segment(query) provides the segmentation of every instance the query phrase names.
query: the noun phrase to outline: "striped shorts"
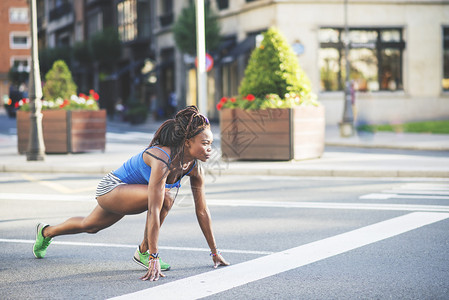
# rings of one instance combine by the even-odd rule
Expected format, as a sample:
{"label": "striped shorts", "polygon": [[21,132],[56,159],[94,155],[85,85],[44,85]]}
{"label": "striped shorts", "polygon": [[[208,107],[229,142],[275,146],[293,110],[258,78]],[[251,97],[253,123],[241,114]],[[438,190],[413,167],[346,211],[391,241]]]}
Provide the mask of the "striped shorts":
{"label": "striped shorts", "polygon": [[117,176],[112,173],[114,172],[110,172],[105,176],[103,178],[99,183],[96,190],[96,198],[103,195],[108,193],[118,186],[118,185],[125,184],[127,183],[122,182]]}

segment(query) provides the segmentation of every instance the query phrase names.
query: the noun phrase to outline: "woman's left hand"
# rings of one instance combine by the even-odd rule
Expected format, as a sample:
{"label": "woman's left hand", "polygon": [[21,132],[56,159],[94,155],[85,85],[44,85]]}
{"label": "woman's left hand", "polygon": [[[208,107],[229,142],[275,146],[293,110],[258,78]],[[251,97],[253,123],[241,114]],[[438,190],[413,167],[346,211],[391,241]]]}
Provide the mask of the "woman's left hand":
{"label": "woman's left hand", "polygon": [[218,254],[213,256],[212,257],[214,264],[214,268],[217,268],[219,266],[227,266],[231,264],[225,260],[221,255],[222,254]]}

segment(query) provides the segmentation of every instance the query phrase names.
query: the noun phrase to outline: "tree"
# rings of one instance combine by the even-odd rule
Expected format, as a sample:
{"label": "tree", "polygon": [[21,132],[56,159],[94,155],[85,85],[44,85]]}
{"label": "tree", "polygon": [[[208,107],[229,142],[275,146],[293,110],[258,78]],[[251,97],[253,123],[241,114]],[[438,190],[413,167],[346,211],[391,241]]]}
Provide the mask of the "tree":
{"label": "tree", "polygon": [[122,44],[117,30],[112,27],[108,27],[102,31],[97,33],[89,39],[89,44],[93,59],[101,64],[106,65],[104,66],[113,65],[117,61],[118,61],[122,53]]}
{"label": "tree", "polygon": [[77,92],[77,87],[72,78],[71,73],[66,63],[62,60],[56,60],[53,65],[49,72],[45,76],[45,84],[43,88],[43,93],[44,99],[48,100],[60,98],[64,99],[68,99]]}
{"label": "tree", "polygon": [[253,50],[246,68],[244,76],[239,89],[239,94],[244,96],[251,94],[259,98],[263,98],[269,94],[277,94],[282,100],[287,93],[294,93],[301,96],[308,96],[311,92],[311,84],[304,71],[300,68],[297,57],[281,32],[274,28],[270,28],[269,30],[263,33],[263,40],[260,46]]}
{"label": "tree", "polygon": [[[174,38],[177,45],[181,52],[196,56],[196,11],[194,1],[190,0],[188,6],[183,9],[179,17],[173,27]],[[220,41],[220,27],[217,18],[211,10],[209,2],[206,2],[205,7],[205,29],[206,51],[212,51],[217,47]]]}

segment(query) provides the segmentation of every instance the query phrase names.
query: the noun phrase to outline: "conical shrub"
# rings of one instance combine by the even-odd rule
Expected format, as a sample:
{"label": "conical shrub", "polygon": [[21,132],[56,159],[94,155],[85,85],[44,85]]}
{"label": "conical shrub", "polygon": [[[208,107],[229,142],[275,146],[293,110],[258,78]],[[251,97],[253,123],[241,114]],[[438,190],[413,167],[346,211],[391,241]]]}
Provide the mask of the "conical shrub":
{"label": "conical shrub", "polygon": [[300,68],[297,57],[281,32],[274,28],[270,28],[269,30],[263,33],[263,39],[259,47],[254,48],[245,71],[244,77],[239,88],[239,95],[244,96],[251,94],[258,98],[263,98],[269,94],[277,94],[282,100],[287,93],[293,93],[302,97],[309,97],[311,93],[311,84],[304,71]]}
{"label": "conical shrub", "polygon": [[53,100],[59,98],[65,99],[69,99],[72,95],[76,95],[77,87],[73,80],[72,75],[66,63],[62,60],[58,60],[54,62],[52,67],[45,76],[45,83],[43,89],[43,93],[44,99],[49,100]]}

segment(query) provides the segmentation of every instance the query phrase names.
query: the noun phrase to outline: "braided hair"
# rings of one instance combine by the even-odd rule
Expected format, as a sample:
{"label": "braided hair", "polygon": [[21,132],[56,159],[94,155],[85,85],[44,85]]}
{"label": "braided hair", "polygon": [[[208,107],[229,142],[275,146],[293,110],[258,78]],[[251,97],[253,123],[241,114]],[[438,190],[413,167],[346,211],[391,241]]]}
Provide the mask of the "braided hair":
{"label": "braided hair", "polygon": [[149,146],[149,147],[156,146],[164,146],[169,147],[171,152],[170,157],[171,161],[173,161],[180,156],[181,176],[182,174],[182,169],[184,154],[184,146],[186,141],[204,131],[210,124],[209,120],[199,112],[197,106],[189,106],[178,112],[173,119],[169,119],[162,124],[156,132]]}

